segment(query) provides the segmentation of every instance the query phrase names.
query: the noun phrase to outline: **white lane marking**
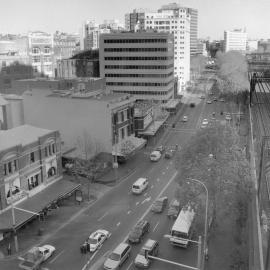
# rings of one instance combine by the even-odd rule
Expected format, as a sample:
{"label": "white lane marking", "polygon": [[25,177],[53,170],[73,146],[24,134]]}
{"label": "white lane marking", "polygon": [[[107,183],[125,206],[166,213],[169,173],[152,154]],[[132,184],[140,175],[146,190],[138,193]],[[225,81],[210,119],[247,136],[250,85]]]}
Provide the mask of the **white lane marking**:
{"label": "white lane marking", "polygon": [[145,195],[143,196],[147,196],[147,192],[143,194]]}
{"label": "white lane marking", "polygon": [[133,262],[131,262],[127,269],[127,270],[132,266]]}
{"label": "white lane marking", "polygon": [[141,204],[145,204],[144,203],[151,200],[151,196],[147,198],[141,202]]}
{"label": "white lane marking", "polygon": [[[176,171],[164,187],[160,192],[155,199],[159,198],[161,195],[168,187],[175,178],[176,177],[178,173]],[[150,210],[152,206],[152,204],[150,204],[150,205],[146,210],[144,213],[138,220],[140,220],[144,219],[146,215],[147,215]],[[128,238],[129,234],[127,234],[125,238],[120,242],[126,242]]]}
{"label": "white lane marking", "polygon": [[108,212],[105,213],[105,214],[98,219],[98,221],[101,221],[107,214],[108,216]]}
{"label": "white lane marking", "polygon": [[154,186],[155,185],[151,185],[151,190]]}
{"label": "white lane marking", "polygon": [[93,260],[93,259],[98,252],[98,250],[95,252],[94,253],[90,258],[89,261]]}
{"label": "white lane marking", "polygon": [[139,203],[141,202],[136,202],[136,207]]}
{"label": "white lane marking", "polygon": [[62,255],[65,251],[64,249],[63,251],[62,251],[52,259],[49,263],[54,263],[52,262],[56,261],[56,259]]}
{"label": "white lane marking", "polygon": [[161,179],[157,178],[157,182],[161,181],[159,180]]}
{"label": "white lane marking", "polygon": [[157,223],[153,229],[153,233],[154,232],[159,224],[159,222],[157,222]]}
{"label": "white lane marking", "polygon": [[131,212],[131,210],[130,210],[127,212],[128,216]]}
{"label": "white lane marking", "polygon": [[117,227],[120,226],[121,222],[118,222],[116,225]]}

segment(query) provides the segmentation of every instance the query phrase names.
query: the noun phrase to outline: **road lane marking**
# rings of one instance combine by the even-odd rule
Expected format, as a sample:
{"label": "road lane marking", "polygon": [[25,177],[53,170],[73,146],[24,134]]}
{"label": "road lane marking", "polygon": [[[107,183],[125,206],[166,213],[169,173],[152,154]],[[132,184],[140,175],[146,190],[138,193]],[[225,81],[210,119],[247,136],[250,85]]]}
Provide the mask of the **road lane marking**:
{"label": "road lane marking", "polygon": [[127,270],[132,266],[133,262],[131,262],[127,269]]}
{"label": "road lane marking", "polygon": [[120,226],[121,222],[118,222],[116,225],[117,227]]}
{"label": "road lane marking", "polygon": [[145,195],[143,196],[147,196],[147,192],[143,194]]}
{"label": "road lane marking", "polygon": [[159,224],[159,222],[157,222],[157,223],[153,229],[153,233],[154,232]]}
{"label": "road lane marking", "polygon": [[136,207],[139,203],[141,202],[136,202]]}
{"label": "road lane marking", "polygon": [[154,186],[155,185],[151,185],[151,190]]}
{"label": "road lane marking", "polygon": [[55,260],[56,262],[56,259],[62,255],[65,251],[64,249],[63,251],[62,251],[52,259],[49,263],[50,264],[54,262]]}
{"label": "road lane marking", "polygon": [[131,210],[130,210],[127,212],[128,216],[131,212]]}
{"label": "road lane marking", "polygon": [[151,196],[147,198],[141,202],[141,204],[145,204],[144,203],[151,200]]}
{"label": "road lane marking", "polygon": [[98,219],[98,221],[101,221],[107,214],[108,216],[108,212],[105,213],[105,214]]}
{"label": "road lane marking", "polygon": [[95,252],[94,253],[90,258],[89,261],[93,260],[93,259],[98,252],[98,250]]}
{"label": "road lane marking", "polygon": [[[160,192],[156,198],[155,199],[159,198],[161,195],[168,187],[175,178],[177,175],[178,173],[177,170],[169,180],[162,190]],[[152,206],[152,204],[150,204],[150,205],[146,210],[142,216],[137,220],[141,220],[144,219],[146,215],[147,215],[150,210]],[[128,238],[129,234],[127,234],[125,238],[124,238],[122,242],[126,242]]]}

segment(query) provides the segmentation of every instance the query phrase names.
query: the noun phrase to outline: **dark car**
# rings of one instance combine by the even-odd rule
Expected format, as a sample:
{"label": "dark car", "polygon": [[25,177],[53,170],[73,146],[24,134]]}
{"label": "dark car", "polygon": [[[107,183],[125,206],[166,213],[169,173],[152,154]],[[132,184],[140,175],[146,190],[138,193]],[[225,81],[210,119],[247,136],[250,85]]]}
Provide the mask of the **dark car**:
{"label": "dark car", "polygon": [[158,198],[154,203],[151,208],[151,212],[152,211],[156,213],[162,213],[166,206],[168,201],[168,197],[160,197],[162,198]]}
{"label": "dark car", "polygon": [[174,156],[176,149],[168,149],[165,153],[164,157],[167,159],[170,159]]}
{"label": "dark car", "polygon": [[195,103],[190,103],[190,107],[192,108],[195,107]]}
{"label": "dark car", "polygon": [[170,218],[176,218],[178,215],[180,211],[180,203],[177,199],[173,199],[170,204],[168,210],[167,216]]}
{"label": "dark car", "polygon": [[162,145],[161,145],[155,149],[157,150],[155,151],[159,151],[161,154],[165,151],[165,147]]}
{"label": "dark car", "polygon": [[149,231],[150,225],[150,223],[148,221],[144,220],[140,220],[132,230],[130,233],[128,237],[128,241],[131,243],[140,243],[145,233]]}

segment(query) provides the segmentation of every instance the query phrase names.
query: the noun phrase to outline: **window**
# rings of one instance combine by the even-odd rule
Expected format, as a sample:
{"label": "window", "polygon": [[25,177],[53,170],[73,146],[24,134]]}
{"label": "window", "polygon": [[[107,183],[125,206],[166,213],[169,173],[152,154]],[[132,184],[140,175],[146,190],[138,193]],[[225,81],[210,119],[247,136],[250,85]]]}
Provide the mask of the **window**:
{"label": "window", "polygon": [[33,56],[33,62],[35,63],[40,62],[40,56]]}
{"label": "window", "polygon": [[34,152],[31,152],[30,155],[30,163],[34,163],[35,161],[35,157]]}
{"label": "window", "polygon": [[12,163],[10,162],[8,162],[8,172],[9,174],[12,173]]}
{"label": "window", "polygon": [[121,138],[124,139],[125,137],[125,129],[123,127],[121,130]]}
{"label": "window", "polygon": [[50,53],[51,52],[51,48],[49,47],[45,47],[44,49],[44,53]]}
{"label": "window", "polygon": [[40,52],[40,48],[38,47],[33,47],[32,49],[32,53],[35,54],[39,54]]}
{"label": "window", "polygon": [[121,114],[121,120],[123,123],[125,119],[124,118],[124,111],[122,111]]}
{"label": "window", "polygon": [[52,153],[55,154],[56,153],[55,144],[54,142],[52,145]]}
{"label": "window", "polygon": [[8,174],[7,165],[8,164],[4,164],[4,175],[7,175]]}

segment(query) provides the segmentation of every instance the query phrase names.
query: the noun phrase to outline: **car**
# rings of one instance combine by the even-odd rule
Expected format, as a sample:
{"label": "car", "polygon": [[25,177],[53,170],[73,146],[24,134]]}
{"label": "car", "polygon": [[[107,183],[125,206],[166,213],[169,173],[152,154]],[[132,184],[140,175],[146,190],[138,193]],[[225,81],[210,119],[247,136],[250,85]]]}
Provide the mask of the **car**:
{"label": "car", "polygon": [[207,100],[206,104],[207,103],[208,104],[212,104],[212,101],[211,100]]}
{"label": "car", "polygon": [[218,100],[217,97],[213,97],[213,101],[217,101]]}
{"label": "car", "polygon": [[231,121],[232,119],[230,114],[228,112],[225,116],[225,118],[227,121]]}
{"label": "car", "polygon": [[183,122],[187,122],[188,120],[188,116],[183,116],[182,121]]}
{"label": "car", "polygon": [[92,233],[89,237],[87,241],[89,244],[89,250],[90,252],[94,252],[102,246],[105,240],[109,238],[111,235],[111,233],[106,230],[100,229]]}
{"label": "car", "polygon": [[216,121],[216,117],[214,116],[212,116],[211,119],[211,121]]}
{"label": "car", "polygon": [[45,261],[53,255],[56,249],[54,246],[50,245],[44,245],[41,247],[39,247],[39,250],[42,251],[43,257],[43,261],[42,259],[43,263]]}
{"label": "car", "polygon": [[203,119],[201,126],[201,128],[206,128],[208,124],[208,119]]}
{"label": "car", "polygon": [[103,268],[107,270],[115,270],[120,268],[125,261],[129,258],[131,251],[131,247],[129,244],[125,243],[120,243],[108,257],[105,261],[103,265]]}
{"label": "car", "polygon": [[224,98],[220,98],[219,101],[221,102],[225,102],[225,99]]}
{"label": "car", "polygon": [[176,199],[174,199],[170,202],[167,214],[168,218],[176,218],[178,215],[180,211],[180,202]]}
{"label": "car", "polygon": [[168,149],[165,153],[164,158],[169,159],[170,159],[174,156],[176,149]]}
{"label": "car", "polygon": [[140,220],[135,226],[129,234],[128,239],[129,242],[132,243],[139,243],[141,242],[144,235],[148,232],[149,232],[150,224],[147,220]]}
{"label": "car", "polygon": [[205,99],[205,95],[201,95],[200,98],[201,99]]}
{"label": "car", "polygon": [[195,107],[195,103],[190,103],[190,107],[193,108]]}
{"label": "car", "polygon": [[159,245],[157,241],[156,240],[148,239],[140,251],[135,258],[135,259],[134,263],[136,268],[149,268],[152,260],[150,258],[146,258],[145,255],[146,251],[148,255],[153,256],[157,256],[158,254],[159,249]]}
{"label": "car", "polygon": [[153,161],[158,161],[161,157],[161,152],[156,150],[154,151],[150,154],[150,160]]}
{"label": "car", "polygon": [[155,149],[157,150],[155,151],[159,151],[162,155],[163,152],[164,154],[165,148],[163,145],[161,145]]}
{"label": "car", "polygon": [[166,206],[168,201],[168,197],[164,196],[165,197],[158,198],[153,204],[151,208],[151,211],[155,213],[162,213]]}

